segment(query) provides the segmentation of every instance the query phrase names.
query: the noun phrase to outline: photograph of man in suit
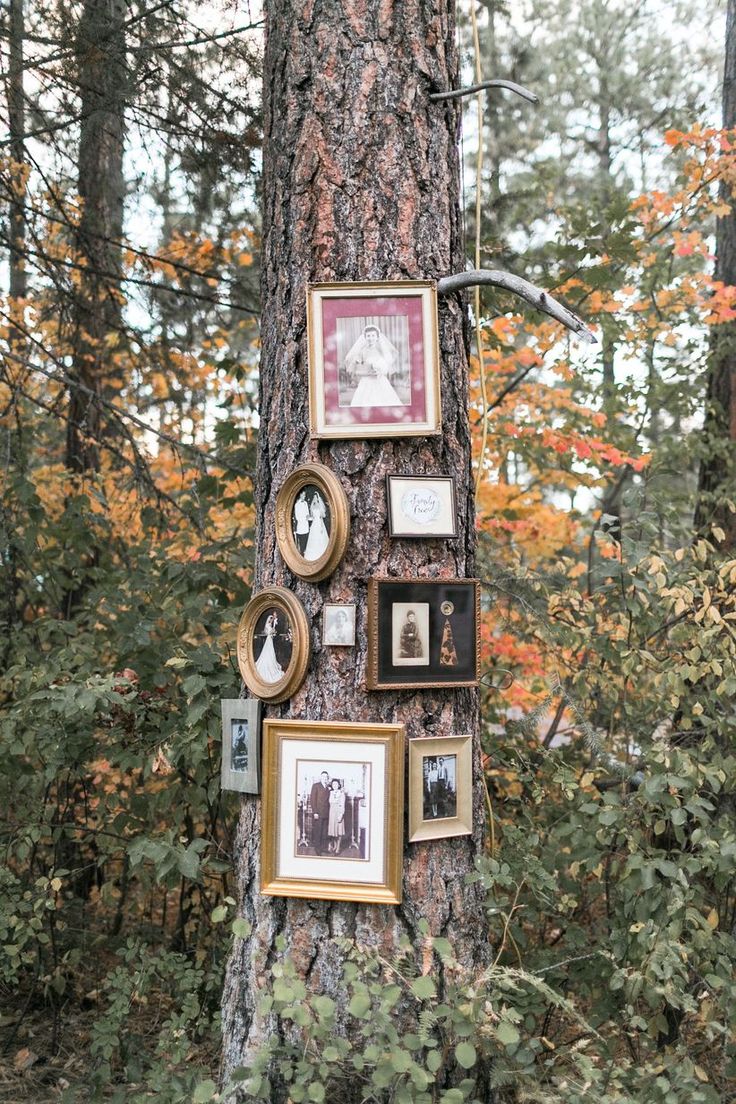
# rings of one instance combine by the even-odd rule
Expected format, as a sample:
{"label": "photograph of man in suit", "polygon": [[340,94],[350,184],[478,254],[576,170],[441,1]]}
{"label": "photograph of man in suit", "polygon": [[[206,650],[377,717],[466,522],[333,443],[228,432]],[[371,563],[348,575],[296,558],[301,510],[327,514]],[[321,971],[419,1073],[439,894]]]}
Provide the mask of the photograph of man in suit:
{"label": "photograph of man in suit", "polygon": [[306,491],[302,490],[299,494],[293,508],[293,517],[292,522],[295,541],[300,555],[304,556],[310,532],[310,504],[307,499],[306,495]]}
{"label": "photograph of man in suit", "polygon": [[312,844],[317,855],[323,855],[327,846],[327,833],[329,818],[329,808],[330,777],[327,771],[321,771],[320,780],[312,785],[310,795],[310,805],[313,819],[312,832]]}

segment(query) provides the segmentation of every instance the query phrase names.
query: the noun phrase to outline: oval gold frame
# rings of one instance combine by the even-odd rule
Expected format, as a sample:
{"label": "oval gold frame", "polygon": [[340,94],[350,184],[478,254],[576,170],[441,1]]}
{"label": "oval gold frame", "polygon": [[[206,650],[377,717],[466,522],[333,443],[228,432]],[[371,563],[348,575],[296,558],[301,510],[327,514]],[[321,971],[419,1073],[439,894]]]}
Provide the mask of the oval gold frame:
{"label": "oval gold frame", "polygon": [[[237,659],[241,675],[246,685],[253,695],[265,701],[276,703],[281,702],[292,696],[304,681],[310,657],[310,637],[309,624],[305,610],[297,597],[284,587],[275,586],[259,592],[246,606],[239,621],[237,636]],[[263,682],[256,669],[253,648],[253,633],[258,619],[265,609],[272,606],[278,607],[289,619],[293,634],[291,660],[283,678],[274,683]]]}
{"label": "oval gold frame", "polygon": [[[276,537],[281,554],[287,566],[300,579],[314,583],[322,580],[332,574],[344,556],[350,533],[350,511],[347,496],[339,480],[329,468],[321,464],[305,464],[294,470],[288,477],[279,491],[276,500]],[[298,493],[309,484],[316,485],[328,502],[331,513],[332,525],[327,549],[319,559],[311,561],[304,558],[298,550],[292,532],[292,512]]]}

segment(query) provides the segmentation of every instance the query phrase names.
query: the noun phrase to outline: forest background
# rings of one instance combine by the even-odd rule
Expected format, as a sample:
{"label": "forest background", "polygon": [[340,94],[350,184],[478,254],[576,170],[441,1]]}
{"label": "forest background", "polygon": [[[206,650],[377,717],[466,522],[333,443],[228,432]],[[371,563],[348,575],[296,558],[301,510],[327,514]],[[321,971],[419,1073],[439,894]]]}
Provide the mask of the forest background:
{"label": "forest background", "polygon": [[[437,1094],[431,1084],[438,1048],[465,1069],[490,1056],[498,1101],[716,1102],[734,1096],[734,755],[736,516],[728,494],[734,443],[713,399],[715,353],[736,317],[736,292],[714,274],[716,218],[727,219],[736,163],[719,111],[725,12],[658,0],[493,0],[459,11],[465,75],[515,79],[541,97],[536,107],[498,91],[468,104],[463,139],[467,257],[533,279],[583,315],[599,340],[589,348],[495,292],[475,306],[472,412],[477,478],[478,575],[484,580],[483,734],[488,795],[488,851],[481,865],[493,962],[481,987],[459,977],[453,1003],[438,1008],[431,985],[402,965],[399,981],[422,1006],[427,1038],[391,1039],[393,989],[379,963],[360,962],[360,979],[383,1018],[355,990],[350,1011],[367,1022],[360,1066],[333,1044],[328,1012],[280,977],[271,985],[275,1012],[288,1018],[297,999],[314,1017],[303,1053],[273,1052],[297,1099],[331,1099],[329,1085],[346,1071],[365,1079],[367,1100],[470,1100],[470,1087]],[[257,382],[261,15],[241,5],[10,0],[2,10],[1,283],[0,790],[0,1099],[8,1101],[158,1100],[165,1104],[216,1100],[223,961],[245,922],[236,918],[231,856],[239,799],[219,791],[219,699],[239,693],[234,628],[249,591]],[[266,1076],[249,1089],[268,1100]]]}

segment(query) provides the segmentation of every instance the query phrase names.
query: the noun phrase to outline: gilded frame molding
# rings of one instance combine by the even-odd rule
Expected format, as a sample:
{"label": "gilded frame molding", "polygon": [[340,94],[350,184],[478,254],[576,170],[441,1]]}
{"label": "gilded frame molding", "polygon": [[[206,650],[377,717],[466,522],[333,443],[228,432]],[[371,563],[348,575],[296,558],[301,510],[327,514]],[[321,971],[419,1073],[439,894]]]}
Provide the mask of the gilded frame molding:
{"label": "gilded frame molding", "polygon": [[[273,896],[349,901],[393,905],[401,903],[403,866],[404,784],[405,725],[399,724],[267,719],[263,724],[261,854],[261,893]],[[311,738],[318,744],[334,744],[337,756],[352,745],[384,746],[385,750],[383,825],[383,878],[378,882],[286,876],[279,874],[280,852],[279,828],[282,802],[285,798],[281,788],[289,784],[290,776],[282,768],[282,751],[286,741],[307,741]]]}
{"label": "gilded frame molding", "polygon": [[[313,439],[329,439],[336,440],[440,435],[442,430],[438,302],[436,282],[431,280],[383,281],[310,283],[307,287],[307,305],[308,379],[310,435]],[[398,296],[415,295],[422,298],[422,309],[425,361],[426,419],[421,422],[399,422],[336,426],[326,425],[324,402],[324,366],[322,318],[317,309],[322,298],[355,297],[375,298],[392,295]]]}
{"label": "gilded frame molding", "polygon": [[[463,687],[477,687],[480,681],[481,669],[480,624],[480,580],[472,578],[421,578],[404,576],[398,577],[372,578],[368,580],[367,595],[367,643],[366,690],[413,690],[432,686],[439,690]],[[381,679],[379,674],[379,589],[382,584],[400,584],[398,583],[436,586],[465,584],[474,588],[474,600],[473,605],[475,625],[474,639],[475,647],[474,677],[470,679],[438,681],[429,666],[424,677],[415,681],[394,681],[390,679]]]}
{"label": "gilded frame molding", "polygon": [[[344,556],[350,533],[350,509],[347,496],[337,476],[324,464],[305,464],[297,468],[289,475],[277,494],[275,512],[276,538],[283,559],[294,575],[303,580],[315,583],[324,579],[332,574]],[[327,500],[330,508],[331,524],[328,547],[318,559],[311,561],[302,556],[297,547],[292,530],[292,512],[298,493],[307,485],[315,485]]]}
{"label": "gilded frame molding", "polygon": [[[272,703],[282,702],[292,696],[304,681],[310,658],[310,631],[307,615],[299,599],[290,591],[283,587],[274,586],[260,592],[249,601],[240,618],[237,633],[237,661],[243,681],[254,696]],[[256,668],[253,647],[253,635],[257,621],[264,610],[272,606],[279,608],[289,619],[293,634],[291,659],[282,679],[274,683],[265,682],[259,675]]]}
{"label": "gilded frame molding", "polygon": [[[459,735],[433,738],[420,737],[409,740],[409,843],[472,834],[473,806],[472,779],[472,735]],[[457,812],[454,817],[425,820],[423,813],[424,782],[423,777],[423,758],[428,757],[438,757],[453,755],[457,756],[456,797]]]}

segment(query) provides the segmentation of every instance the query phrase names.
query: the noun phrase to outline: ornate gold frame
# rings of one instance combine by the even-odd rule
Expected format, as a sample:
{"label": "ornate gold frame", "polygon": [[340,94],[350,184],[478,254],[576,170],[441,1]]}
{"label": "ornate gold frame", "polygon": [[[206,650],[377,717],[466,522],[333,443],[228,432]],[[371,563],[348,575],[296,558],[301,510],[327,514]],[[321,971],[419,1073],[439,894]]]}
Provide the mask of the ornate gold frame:
{"label": "ornate gold frame", "polygon": [[[466,735],[433,738],[418,737],[409,741],[409,842],[416,842],[472,834],[472,736]],[[457,755],[456,816],[428,821],[423,818],[423,783],[422,758],[441,755]]]}
{"label": "ornate gold frame", "polygon": [[[404,724],[362,723],[271,719],[263,722],[261,872],[261,892],[268,895],[330,900],[357,901],[378,904],[397,904],[401,903],[403,859],[404,763],[405,729]],[[386,748],[384,826],[383,880],[379,883],[341,880],[303,879],[279,875],[279,820],[281,799],[280,786],[282,782],[281,753],[283,742],[292,739],[307,739],[311,736],[318,741],[333,741],[336,745],[356,743],[383,744]]]}
{"label": "ornate gold frame", "polygon": [[[440,372],[441,366],[436,282],[430,280],[418,281],[374,281],[346,283],[334,282],[308,284],[307,291],[308,377],[310,434],[313,439],[358,439],[440,435],[442,430]],[[324,397],[324,360],[321,342],[318,349],[317,339],[322,337],[322,318],[315,315],[315,304],[319,302],[321,296],[334,297],[341,295],[359,297],[362,292],[366,298],[385,296],[415,294],[424,300],[422,307],[423,329],[425,340],[425,391],[427,398],[427,421],[420,423],[399,423],[345,426],[327,426],[324,422],[324,402],[320,403],[319,397]],[[321,373],[321,385],[317,387],[317,370]]]}
{"label": "ornate gold frame", "polygon": [[[422,689],[429,685],[440,690],[463,687],[474,687],[479,684],[481,669],[480,624],[480,580],[472,578],[445,578],[391,577],[368,579],[367,602],[367,643],[366,690],[401,690]],[[379,647],[378,634],[379,629],[378,594],[379,586],[383,583],[399,583],[428,585],[465,584],[474,585],[475,645],[475,675],[473,679],[436,682],[429,667],[425,678],[412,682],[407,681],[397,682],[380,680],[378,671],[379,657]]]}
{"label": "ornate gold frame", "polygon": [[[237,632],[237,658],[241,675],[246,685],[253,695],[263,700],[276,703],[286,700],[300,687],[306,674],[310,656],[310,637],[309,624],[305,610],[297,597],[284,587],[275,586],[260,592],[247,604],[241,616]],[[291,660],[283,678],[275,683],[265,683],[257,673],[253,651],[253,632],[259,616],[268,606],[275,606],[283,611],[289,619],[293,634]]]}
{"label": "ornate gold frame", "polygon": [[[329,468],[322,464],[305,464],[296,469],[288,477],[279,491],[276,500],[276,537],[282,557],[293,574],[304,580],[315,583],[332,574],[344,556],[350,533],[350,510],[347,496],[339,480]],[[301,489],[310,484],[316,485],[329,503],[332,523],[328,547],[319,559],[312,561],[305,559],[300,553],[294,540],[291,522],[293,506]]]}

